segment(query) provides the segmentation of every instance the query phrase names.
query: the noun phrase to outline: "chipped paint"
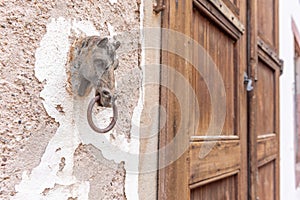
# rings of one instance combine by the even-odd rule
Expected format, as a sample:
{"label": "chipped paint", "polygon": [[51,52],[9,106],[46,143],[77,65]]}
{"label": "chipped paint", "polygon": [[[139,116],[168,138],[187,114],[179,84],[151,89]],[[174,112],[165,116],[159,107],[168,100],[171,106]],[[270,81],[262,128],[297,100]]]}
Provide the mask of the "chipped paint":
{"label": "chipped paint", "polygon": [[111,38],[112,37],[113,37],[117,35],[117,33],[115,31],[114,25],[113,27],[109,22],[107,22],[108,30]]}
{"label": "chipped paint", "polygon": [[[17,192],[15,199],[64,199],[69,198],[88,199],[90,186],[88,181],[80,181],[73,175],[74,157],[74,153],[80,144],[91,144],[100,150],[106,159],[119,163],[124,161],[126,173],[125,184],[125,191],[127,199],[138,199],[138,174],[130,172],[138,172],[139,136],[138,130],[132,130],[137,137],[128,142],[127,138],[123,135],[113,134],[117,136],[111,141],[111,134],[117,130],[101,135],[94,132],[88,125],[86,118],[86,112],[88,104],[94,93],[92,91],[89,96],[84,98],[72,96],[66,89],[67,78],[66,68],[71,41],[69,39],[74,36],[87,35],[99,35],[99,33],[92,23],[85,21],[67,20],[61,17],[51,21],[47,26],[47,32],[43,37],[39,47],[36,52],[35,74],[39,81],[46,82],[43,90],[40,95],[43,99],[43,104],[48,114],[52,117],[59,123],[59,127],[56,133],[49,142],[38,166],[34,168],[31,172],[23,171],[22,181],[15,187]],[[111,110],[107,109],[94,117],[101,124],[106,124],[111,114]],[[142,107],[142,100],[140,95],[139,103],[134,112],[132,123],[139,124],[139,118]],[[58,107],[65,112],[59,112]]]}
{"label": "chipped paint", "polygon": [[117,0],[110,0],[108,1],[112,4],[115,4],[119,1]]}
{"label": "chipped paint", "polygon": [[[65,91],[65,85],[67,77],[65,71],[65,66],[70,45],[68,39],[70,34],[71,26],[70,22],[60,18],[51,22],[47,27],[47,32],[43,38],[36,52],[36,57],[35,70],[36,76],[41,82],[46,81],[47,83],[40,95],[44,100],[43,104],[48,114],[61,124],[56,133],[49,143],[41,159],[40,164],[29,173],[27,171],[23,172],[22,181],[16,187],[17,194],[13,199],[41,199],[45,198],[46,193],[42,193],[50,187],[51,194],[56,193],[56,199],[62,199],[67,195],[71,196],[75,194],[79,199],[88,199],[89,184],[86,182],[79,182],[73,175],[73,155],[75,150],[80,143],[79,135],[72,124],[68,123],[71,109],[68,105],[72,101],[72,97]],[[62,157],[65,158],[65,165],[62,171],[59,170]],[[55,107],[59,105],[64,108],[65,113],[59,112]],[[59,189],[55,189],[55,185],[60,185]],[[76,187],[69,188],[72,185],[76,185]],[[65,192],[61,194],[62,189]]]}

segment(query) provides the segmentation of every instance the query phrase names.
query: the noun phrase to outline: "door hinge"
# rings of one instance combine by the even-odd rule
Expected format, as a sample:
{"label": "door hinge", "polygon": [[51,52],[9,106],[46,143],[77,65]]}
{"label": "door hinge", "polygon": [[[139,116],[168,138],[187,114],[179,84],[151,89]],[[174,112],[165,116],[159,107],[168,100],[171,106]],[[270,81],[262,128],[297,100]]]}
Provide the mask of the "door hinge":
{"label": "door hinge", "polygon": [[252,91],[253,89],[252,82],[253,82],[251,78],[250,79],[248,75],[245,71],[244,74],[244,84],[246,84],[246,90],[248,91]]}
{"label": "door hinge", "polygon": [[154,12],[157,14],[164,10],[166,6],[164,4],[164,0],[158,0],[156,1],[158,2],[154,3],[153,8]]}

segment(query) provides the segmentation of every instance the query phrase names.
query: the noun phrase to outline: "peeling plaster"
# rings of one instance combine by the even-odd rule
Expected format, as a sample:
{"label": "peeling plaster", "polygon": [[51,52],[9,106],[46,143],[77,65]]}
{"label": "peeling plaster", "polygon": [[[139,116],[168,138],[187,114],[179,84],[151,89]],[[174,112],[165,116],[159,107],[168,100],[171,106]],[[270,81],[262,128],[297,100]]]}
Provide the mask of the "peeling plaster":
{"label": "peeling plaster", "polygon": [[[80,182],[72,175],[73,171],[73,155],[75,150],[80,143],[79,134],[71,123],[69,123],[72,112],[72,106],[68,106],[72,101],[72,97],[65,91],[65,85],[67,78],[65,71],[65,66],[70,45],[67,38],[70,36],[71,23],[61,18],[51,22],[47,27],[47,32],[43,38],[36,52],[35,74],[39,81],[46,81],[47,83],[40,95],[44,99],[43,104],[48,114],[61,124],[60,125],[54,137],[50,140],[38,166],[32,170],[30,174],[27,171],[23,172],[22,181],[15,187],[17,192],[15,199],[44,199],[43,191],[48,188],[54,188],[55,185],[61,185],[60,189],[51,190],[51,195],[57,194],[56,197],[60,199],[64,198],[66,194],[71,195],[75,195],[82,199],[88,199],[89,183],[85,182]],[[59,171],[59,165],[63,156],[65,159],[65,165],[63,171]],[[57,111],[56,106],[60,105],[64,108],[65,114]],[[70,185],[74,185],[78,186],[68,190]],[[57,192],[62,190],[66,193]]]}
{"label": "peeling plaster", "polygon": [[[159,127],[160,123],[165,125],[163,113],[166,111],[158,110],[162,107],[157,106],[159,99],[159,85],[146,85],[150,82],[160,83],[160,67],[150,67],[154,65],[159,66],[161,57],[160,56],[160,48],[161,42],[160,38],[161,30],[160,31],[161,23],[161,15],[157,15],[153,13],[152,9],[146,9],[152,7],[154,1],[141,1],[140,10],[140,31],[141,57],[141,66],[143,74],[142,84],[143,86],[140,97],[142,96],[143,104],[143,112],[140,118],[141,122],[140,129],[140,148],[139,171],[139,199],[157,199],[157,170],[148,170],[151,169],[157,169],[158,165],[158,154],[154,154],[150,157],[146,154],[153,152],[157,152],[158,148],[158,133],[160,132]],[[153,26],[157,31],[149,33],[146,29]],[[157,47],[149,49],[146,43],[151,40],[151,45]],[[151,125],[147,123],[150,117]],[[149,115],[151,111],[151,118]],[[145,127],[145,121],[147,125]],[[154,39],[156,37],[159,39]]]}
{"label": "peeling plaster", "polygon": [[[81,199],[88,199],[88,195],[90,186],[88,181],[80,181],[73,175],[74,153],[77,147],[81,144],[91,144],[100,150],[105,158],[118,163],[124,161],[126,173],[125,182],[125,191],[127,199],[138,199],[138,165],[139,143],[138,130],[133,130],[136,137],[129,142],[124,135],[117,135],[114,141],[110,139],[110,133],[100,135],[91,130],[86,119],[86,112],[88,104],[94,93],[92,91],[89,96],[84,98],[75,97],[68,93],[66,89],[67,77],[66,70],[66,66],[70,44],[69,38],[73,36],[88,35],[99,35],[98,31],[90,22],[86,21],[67,20],[61,17],[51,21],[47,26],[47,31],[41,41],[40,46],[36,52],[35,74],[39,81],[46,82],[43,91],[39,94],[43,99],[43,104],[48,114],[56,120],[60,125],[52,139],[50,140],[38,166],[30,172],[24,170],[21,183],[15,186],[17,193],[13,199],[65,199],[71,197]],[[106,123],[111,114],[111,110],[107,109],[94,117],[100,124]],[[141,94],[139,102],[131,122],[138,125],[142,106]],[[56,107],[60,107],[64,112],[60,112]]]}
{"label": "peeling plaster", "polygon": [[112,4],[115,4],[119,1],[117,0],[110,0],[108,1]]}
{"label": "peeling plaster", "polygon": [[115,31],[115,28],[108,22],[107,21],[108,30],[111,37],[118,35],[117,34]]}

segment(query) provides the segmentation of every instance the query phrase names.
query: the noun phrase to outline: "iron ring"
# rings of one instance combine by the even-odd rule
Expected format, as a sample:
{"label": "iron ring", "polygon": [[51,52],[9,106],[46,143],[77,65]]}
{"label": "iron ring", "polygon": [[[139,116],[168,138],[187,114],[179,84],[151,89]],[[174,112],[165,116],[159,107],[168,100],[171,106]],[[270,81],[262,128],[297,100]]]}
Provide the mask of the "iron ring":
{"label": "iron ring", "polygon": [[118,117],[118,113],[117,108],[115,104],[114,100],[112,100],[113,116],[113,117],[110,123],[107,127],[102,129],[97,127],[94,123],[92,117],[92,111],[94,106],[96,102],[100,100],[100,96],[98,95],[90,101],[87,112],[87,119],[90,126],[95,132],[101,133],[105,133],[111,130],[115,125]]}

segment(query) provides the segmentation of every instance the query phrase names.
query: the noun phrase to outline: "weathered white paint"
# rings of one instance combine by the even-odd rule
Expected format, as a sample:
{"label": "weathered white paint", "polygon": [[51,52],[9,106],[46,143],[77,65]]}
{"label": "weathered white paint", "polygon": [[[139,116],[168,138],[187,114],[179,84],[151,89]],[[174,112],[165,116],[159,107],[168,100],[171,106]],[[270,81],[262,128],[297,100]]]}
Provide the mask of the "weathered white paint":
{"label": "weathered white paint", "polygon": [[[152,7],[155,0],[150,1],[141,1],[140,12],[140,30],[142,30],[141,35],[141,66],[143,74],[142,84],[143,86],[143,94],[144,110],[141,119],[140,136],[141,134],[140,146],[139,173],[140,171],[139,180],[139,199],[157,199],[157,171],[155,170],[158,166],[158,153],[152,153],[154,152],[158,152],[158,146],[159,126],[160,122],[164,125],[163,118],[160,114],[163,108],[158,105],[159,103],[160,74],[161,66],[160,68],[161,29],[161,15],[153,13]],[[151,45],[152,48],[149,48],[149,41]],[[150,120],[152,124],[148,124]],[[155,86],[152,84],[155,83]]]}
{"label": "weathered white paint", "polygon": [[[44,199],[48,196],[43,196],[43,191],[47,188],[54,188],[55,184],[60,185],[52,191],[51,195],[55,195],[58,199],[62,199],[66,196],[76,195],[79,199],[88,199],[89,183],[85,182],[79,182],[73,175],[73,154],[80,142],[79,134],[69,120],[72,113],[72,97],[68,95],[65,89],[65,85],[67,78],[65,71],[65,66],[70,45],[68,39],[70,34],[71,26],[70,22],[61,18],[50,22],[47,27],[47,32],[44,36],[36,53],[35,73],[39,81],[46,81],[47,83],[40,95],[44,100],[43,104],[48,114],[61,124],[55,135],[49,143],[39,165],[29,173],[24,171],[21,183],[16,187],[17,194],[14,199]],[[63,156],[65,159],[65,165],[63,170],[59,172],[59,164]],[[64,109],[65,115],[59,112],[54,108],[60,104]],[[75,184],[78,187],[68,187]],[[64,191],[63,193],[57,192],[56,194],[55,191]]]}
{"label": "weathered white paint", "polygon": [[[67,20],[63,18],[58,18],[51,21],[47,26],[47,32],[43,37],[39,47],[36,52],[35,74],[39,81],[45,81],[46,83],[43,90],[40,95],[44,99],[43,104],[48,114],[52,117],[59,123],[59,127],[56,133],[49,143],[44,153],[38,166],[33,169],[30,174],[28,171],[23,173],[22,181],[16,187],[17,194],[14,199],[67,199],[67,197],[78,197],[78,199],[88,199],[89,187],[89,182],[83,182],[79,181],[73,176],[74,152],[80,143],[87,144],[92,144],[100,150],[105,158],[117,162],[125,161],[126,176],[125,181],[126,195],[129,200],[138,198],[138,175],[129,173],[128,172],[138,170],[139,139],[132,140],[129,144],[124,136],[117,136],[114,141],[110,141],[109,133],[101,135],[92,131],[87,122],[86,117],[87,106],[94,93],[93,91],[88,97],[81,98],[71,95],[67,92],[66,87],[67,80],[66,67],[70,45],[69,37],[72,35],[100,35],[94,26],[90,22],[86,21]],[[108,109],[95,117],[99,123],[107,123],[112,111]],[[141,111],[141,99],[135,113],[132,123],[139,124],[139,114]],[[62,157],[65,158],[65,165],[62,171],[59,170],[59,165]],[[59,104],[63,109],[63,113],[55,109]],[[42,195],[46,188],[52,189],[46,195]]]}
{"label": "weathered white paint", "polygon": [[109,0],[110,3],[113,4],[117,3],[119,1],[117,0]]}
{"label": "weathered white paint", "polygon": [[109,22],[107,22],[108,30],[111,37],[118,35],[117,34],[115,31],[114,25],[113,27]]}
{"label": "weathered white paint", "polygon": [[284,0],[280,0],[279,12],[280,20],[280,56],[284,61],[284,70],[282,75],[280,79],[280,135],[280,158],[280,189],[281,199],[298,200],[300,199],[300,188],[296,189],[295,182],[295,150],[294,143],[295,133],[294,126],[295,128],[294,109],[295,109],[294,104],[295,104],[294,99],[294,70],[294,39],[292,30],[291,25],[291,18],[293,18],[300,29],[300,6],[298,0],[292,0],[288,2]]}

